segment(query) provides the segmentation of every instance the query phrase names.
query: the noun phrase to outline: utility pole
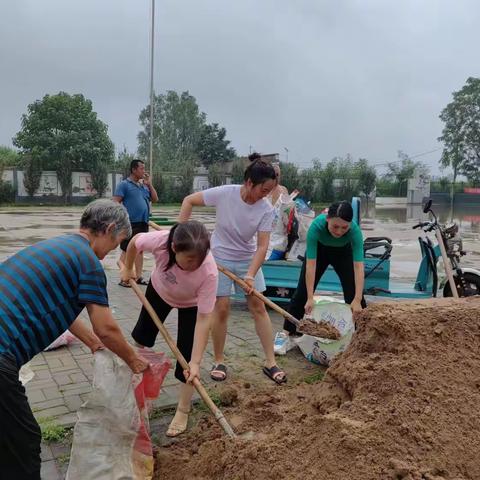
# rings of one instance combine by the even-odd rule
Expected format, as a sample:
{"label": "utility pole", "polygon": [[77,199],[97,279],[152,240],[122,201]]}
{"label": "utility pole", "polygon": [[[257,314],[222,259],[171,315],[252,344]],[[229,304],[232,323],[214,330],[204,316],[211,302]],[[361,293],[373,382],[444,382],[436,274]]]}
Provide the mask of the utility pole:
{"label": "utility pole", "polygon": [[288,157],[289,151],[287,147],[284,147],[284,149],[286,153],[286,163],[288,163]]}
{"label": "utility pole", "polygon": [[150,140],[149,149],[149,171],[153,179],[153,138],[154,106],[154,91],[153,87],[154,77],[154,36],[155,4],[155,0],[152,0],[151,5],[151,52],[150,63],[150,121],[149,142]]}

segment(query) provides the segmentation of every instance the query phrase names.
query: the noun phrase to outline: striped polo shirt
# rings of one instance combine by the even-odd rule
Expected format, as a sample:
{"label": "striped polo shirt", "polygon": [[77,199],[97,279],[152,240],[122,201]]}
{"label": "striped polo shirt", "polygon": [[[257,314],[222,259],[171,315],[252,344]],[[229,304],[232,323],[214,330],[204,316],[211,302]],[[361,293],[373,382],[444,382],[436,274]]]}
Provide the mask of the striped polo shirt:
{"label": "striped polo shirt", "polygon": [[0,264],[0,353],[10,353],[15,356],[19,367],[43,350],[68,328],[87,304],[108,305],[108,297],[106,289],[106,278],[102,265],[91,248],[87,239],[78,234],[69,234],[42,241],[24,249]]}

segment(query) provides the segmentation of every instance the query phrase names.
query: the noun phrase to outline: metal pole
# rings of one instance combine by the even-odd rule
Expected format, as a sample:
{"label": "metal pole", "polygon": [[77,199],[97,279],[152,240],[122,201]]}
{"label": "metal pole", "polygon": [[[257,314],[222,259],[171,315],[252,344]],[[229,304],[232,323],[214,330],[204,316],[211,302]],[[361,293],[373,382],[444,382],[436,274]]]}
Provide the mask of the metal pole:
{"label": "metal pole", "polygon": [[150,137],[149,152],[149,171],[153,179],[153,133],[154,111],[154,91],[153,87],[154,75],[154,30],[155,8],[155,0],[152,0],[151,7],[151,47],[150,70],[150,129],[149,133]]}

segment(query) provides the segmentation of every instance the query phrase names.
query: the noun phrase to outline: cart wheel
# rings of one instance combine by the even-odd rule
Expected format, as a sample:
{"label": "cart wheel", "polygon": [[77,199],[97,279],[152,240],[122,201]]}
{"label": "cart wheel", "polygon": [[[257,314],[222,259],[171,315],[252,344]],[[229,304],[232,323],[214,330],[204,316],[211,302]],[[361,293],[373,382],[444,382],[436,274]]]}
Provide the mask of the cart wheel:
{"label": "cart wheel", "polygon": [[[459,280],[457,276],[454,277],[459,297],[467,297],[476,295],[480,295],[480,276],[468,272],[463,275],[465,284],[465,288],[461,285]],[[443,292],[443,297],[452,297],[452,293],[451,291],[450,284],[447,282],[444,287]]]}

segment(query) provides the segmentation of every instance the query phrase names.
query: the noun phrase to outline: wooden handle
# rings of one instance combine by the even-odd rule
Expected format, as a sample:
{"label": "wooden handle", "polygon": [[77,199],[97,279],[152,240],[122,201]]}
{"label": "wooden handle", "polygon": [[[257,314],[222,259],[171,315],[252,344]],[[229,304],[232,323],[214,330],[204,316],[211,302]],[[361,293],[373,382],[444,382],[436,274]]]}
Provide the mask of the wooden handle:
{"label": "wooden handle", "polygon": [[[187,362],[156,313],[142,291],[133,279],[130,279],[130,284],[134,291],[149,314],[152,320],[159,330],[166,342],[183,369],[184,370],[188,370],[189,366]],[[211,399],[208,393],[199,380],[195,377],[193,384],[200,396],[211,411],[227,435],[231,437],[236,437],[235,433],[225,418],[223,414],[214,403]]]}
{"label": "wooden handle", "polygon": [[[276,304],[256,290],[254,288],[251,294],[255,296],[261,300],[267,305],[271,308],[279,313],[285,318],[292,323],[298,327],[300,322],[288,312]],[[221,265],[217,264],[217,267],[219,271],[237,283],[243,288],[249,288],[248,284],[237,276]]]}
{"label": "wooden handle", "polygon": [[151,227],[156,230],[159,230],[160,231],[165,229],[162,229],[159,225],[152,221],[149,221],[148,223],[150,227]]}

